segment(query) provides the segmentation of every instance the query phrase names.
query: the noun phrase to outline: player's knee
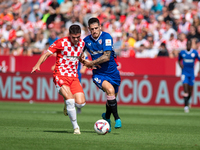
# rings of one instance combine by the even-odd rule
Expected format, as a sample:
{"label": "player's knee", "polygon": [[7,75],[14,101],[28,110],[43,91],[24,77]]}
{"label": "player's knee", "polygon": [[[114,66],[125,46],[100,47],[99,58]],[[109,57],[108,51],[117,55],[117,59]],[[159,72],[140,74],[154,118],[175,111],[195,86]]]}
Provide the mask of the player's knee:
{"label": "player's knee", "polygon": [[183,93],[183,97],[188,97],[190,95],[187,93]]}
{"label": "player's knee", "polygon": [[85,106],[86,103],[85,102],[81,104],[75,103],[75,105],[77,108],[81,108]]}
{"label": "player's knee", "polygon": [[68,99],[66,100],[67,110],[70,110],[75,108],[75,100],[73,99]]}
{"label": "player's knee", "polygon": [[115,91],[113,87],[107,87],[102,89],[105,91],[108,96],[114,96],[115,95]]}

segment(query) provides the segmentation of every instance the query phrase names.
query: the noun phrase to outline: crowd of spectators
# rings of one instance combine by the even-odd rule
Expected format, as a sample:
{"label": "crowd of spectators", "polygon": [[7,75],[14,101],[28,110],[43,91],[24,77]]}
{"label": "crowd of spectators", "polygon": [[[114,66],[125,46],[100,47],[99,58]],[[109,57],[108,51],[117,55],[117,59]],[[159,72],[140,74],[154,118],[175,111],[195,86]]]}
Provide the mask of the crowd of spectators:
{"label": "crowd of spectators", "polygon": [[102,30],[111,34],[114,40],[114,47],[118,56],[122,57],[153,58],[163,56],[172,58],[177,57],[180,50],[186,49],[186,44],[187,40],[192,40],[192,47],[200,51],[200,2],[189,0],[38,0],[0,0],[0,37],[1,41],[0,46],[0,55],[26,55],[30,56],[44,53],[53,42],[58,39],[68,35],[68,29],[71,24],[75,23],[80,25],[82,29],[82,38],[88,35],[87,22],[90,17],[98,17],[102,26]]}

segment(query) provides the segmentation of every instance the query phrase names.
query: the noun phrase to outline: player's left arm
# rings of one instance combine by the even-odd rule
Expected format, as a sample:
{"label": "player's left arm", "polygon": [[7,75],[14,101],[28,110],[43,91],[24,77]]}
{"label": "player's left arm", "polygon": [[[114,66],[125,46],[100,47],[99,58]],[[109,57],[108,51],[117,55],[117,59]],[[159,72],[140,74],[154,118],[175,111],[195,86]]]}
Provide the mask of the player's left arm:
{"label": "player's left arm", "polygon": [[200,78],[200,56],[197,51],[197,57],[199,64],[199,68],[198,75]]}
{"label": "player's left arm", "polygon": [[93,67],[94,66],[99,66],[99,64],[101,64],[110,60],[111,52],[113,51],[104,51],[103,55],[96,59],[97,60],[90,61],[88,60],[84,60],[84,65],[88,67],[89,68]]}

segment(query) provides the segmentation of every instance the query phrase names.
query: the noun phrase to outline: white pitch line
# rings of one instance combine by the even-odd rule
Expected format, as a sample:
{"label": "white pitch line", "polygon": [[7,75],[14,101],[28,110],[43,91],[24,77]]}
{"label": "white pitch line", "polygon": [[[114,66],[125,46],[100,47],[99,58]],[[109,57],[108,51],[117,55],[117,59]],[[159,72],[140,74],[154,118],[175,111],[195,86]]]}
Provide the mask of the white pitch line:
{"label": "white pitch line", "polygon": [[33,114],[55,114],[58,112],[56,111],[0,111],[0,113],[20,113]]}

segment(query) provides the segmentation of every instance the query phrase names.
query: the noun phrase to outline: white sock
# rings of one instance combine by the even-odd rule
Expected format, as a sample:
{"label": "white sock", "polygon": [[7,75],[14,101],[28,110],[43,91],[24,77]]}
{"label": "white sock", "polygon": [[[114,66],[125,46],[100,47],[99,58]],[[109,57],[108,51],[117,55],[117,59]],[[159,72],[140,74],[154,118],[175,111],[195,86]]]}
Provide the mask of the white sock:
{"label": "white sock", "polygon": [[75,106],[75,100],[73,99],[67,99],[69,100],[65,100],[65,102],[67,106],[67,112],[73,127],[73,129],[79,128],[79,127],[77,123],[77,118]]}
{"label": "white sock", "polygon": [[190,107],[186,106],[185,105],[184,110],[189,109],[189,108]]}
{"label": "white sock", "polygon": [[80,104],[75,103],[75,105],[77,108],[81,108],[85,106],[86,103]]}

